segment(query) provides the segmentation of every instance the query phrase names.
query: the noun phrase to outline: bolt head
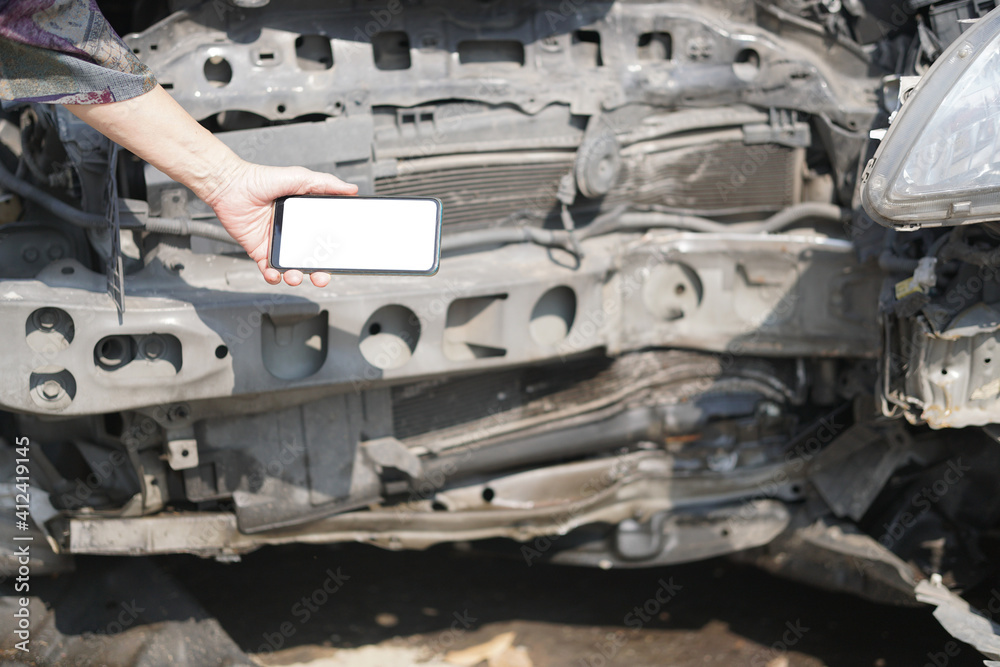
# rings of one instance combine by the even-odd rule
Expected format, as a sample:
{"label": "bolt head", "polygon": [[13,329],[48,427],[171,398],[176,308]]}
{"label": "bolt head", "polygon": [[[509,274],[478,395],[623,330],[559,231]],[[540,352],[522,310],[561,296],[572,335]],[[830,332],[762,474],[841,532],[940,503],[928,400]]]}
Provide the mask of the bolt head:
{"label": "bolt head", "polygon": [[61,384],[55,380],[47,380],[41,387],[41,395],[48,400],[57,400],[61,395],[63,390]]}
{"label": "bolt head", "polygon": [[159,359],[165,352],[165,345],[163,339],[156,337],[150,337],[145,342],[143,346],[143,351],[146,357],[151,360]]}
{"label": "bolt head", "polygon": [[57,326],[59,318],[56,312],[51,309],[43,309],[38,313],[37,323],[40,329],[51,331]]}
{"label": "bolt head", "polygon": [[178,421],[186,419],[190,416],[190,410],[186,405],[180,404],[182,405],[176,405],[170,408],[167,413],[167,419],[170,421]]}

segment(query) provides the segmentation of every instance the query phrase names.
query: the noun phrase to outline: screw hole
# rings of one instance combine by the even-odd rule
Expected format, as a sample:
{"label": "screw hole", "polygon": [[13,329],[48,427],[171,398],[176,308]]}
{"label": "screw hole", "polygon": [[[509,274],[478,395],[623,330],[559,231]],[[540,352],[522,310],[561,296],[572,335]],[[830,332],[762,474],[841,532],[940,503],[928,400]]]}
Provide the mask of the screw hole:
{"label": "screw hole", "polygon": [[223,359],[227,357],[229,353],[228,347],[224,345],[221,345],[216,348],[215,352],[215,356],[219,359]]}
{"label": "screw hole", "polygon": [[143,341],[142,346],[143,355],[150,360],[156,360],[162,357],[166,351],[166,344],[164,340],[157,336],[150,336]]}
{"label": "screw hole", "polygon": [[680,283],[676,285],[674,290],[676,295],[680,296],[684,294],[686,291],[686,286]]}
{"label": "screw hole", "polygon": [[132,339],[126,336],[108,336],[101,340],[96,347],[95,354],[97,364],[106,371],[114,370],[123,366],[132,360],[135,352]]}
{"label": "screw hole", "polygon": [[494,490],[490,487],[485,487],[482,492],[482,497],[485,502],[491,502],[495,498],[495,494]]}
{"label": "screw hole", "polygon": [[221,56],[215,55],[206,60],[203,67],[203,74],[210,85],[214,87],[221,87],[225,86],[231,82],[233,74],[233,69],[229,62]]}
{"label": "screw hole", "polygon": [[750,49],[743,49],[737,53],[734,63],[745,64],[757,70],[760,66],[760,57],[757,51]]}
{"label": "screw hole", "polygon": [[102,356],[110,357],[120,357],[123,352],[123,347],[120,340],[114,337],[112,337],[105,340],[101,347]]}
{"label": "screw hole", "polygon": [[378,335],[381,331],[381,325],[377,322],[373,322],[369,327],[369,335]]}
{"label": "screw hole", "polygon": [[941,371],[942,376],[943,375],[947,375],[948,374],[948,370],[943,368]]}
{"label": "screw hole", "polygon": [[185,449],[181,451],[181,456],[184,457],[188,457],[189,455],[189,450]]}
{"label": "screw hole", "polygon": [[277,107],[277,112],[281,114],[285,113],[286,109],[286,106],[280,103]]}

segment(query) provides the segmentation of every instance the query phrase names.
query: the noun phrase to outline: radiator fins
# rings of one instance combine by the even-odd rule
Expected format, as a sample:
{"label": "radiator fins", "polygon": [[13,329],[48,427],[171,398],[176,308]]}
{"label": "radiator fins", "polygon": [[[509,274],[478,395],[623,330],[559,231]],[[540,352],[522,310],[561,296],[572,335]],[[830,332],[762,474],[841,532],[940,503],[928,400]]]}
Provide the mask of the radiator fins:
{"label": "radiator fins", "polygon": [[[573,208],[579,211],[605,209],[621,204],[658,204],[700,215],[768,214],[799,202],[803,149],[771,145],[746,145],[739,140],[688,145],[650,152],[630,151],[635,157],[627,159],[618,182],[602,200],[587,200],[579,195]],[[418,167],[408,168],[406,160],[400,160],[399,175],[376,179],[376,194],[392,196],[435,196],[443,201],[443,220],[447,231],[455,232],[507,224],[525,219],[537,221],[556,215],[558,208],[556,195],[560,180],[573,166],[573,153],[540,162],[530,151],[524,151],[523,162],[512,161],[509,153],[503,156],[502,164],[490,164],[491,155],[483,155],[481,165],[439,168],[423,173]]]}

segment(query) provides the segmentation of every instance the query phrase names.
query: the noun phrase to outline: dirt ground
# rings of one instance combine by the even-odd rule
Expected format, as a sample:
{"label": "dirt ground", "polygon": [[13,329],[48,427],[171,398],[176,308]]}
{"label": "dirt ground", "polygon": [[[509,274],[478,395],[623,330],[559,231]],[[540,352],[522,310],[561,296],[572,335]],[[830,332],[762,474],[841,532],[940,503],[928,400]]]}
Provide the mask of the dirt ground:
{"label": "dirt ground", "polygon": [[157,564],[184,584],[232,637],[262,665],[309,665],[313,667],[404,667],[408,665],[455,665],[444,658],[474,660],[478,654],[488,655],[490,646],[466,656],[450,652],[494,641],[511,647],[500,653],[494,650],[490,667],[558,667],[744,665],[751,667],[892,667],[982,665],[982,658],[971,648],[953,641],[931,616],[929,609],[888,607],[778,579],[757,570],[720,560],[656,569],[603,571],[524,563],[514,548],[504,557],[448,547],[421,552],[389,552],[359,545],[271,547],[245,556],[238,565],[177,556],[157,559]]}

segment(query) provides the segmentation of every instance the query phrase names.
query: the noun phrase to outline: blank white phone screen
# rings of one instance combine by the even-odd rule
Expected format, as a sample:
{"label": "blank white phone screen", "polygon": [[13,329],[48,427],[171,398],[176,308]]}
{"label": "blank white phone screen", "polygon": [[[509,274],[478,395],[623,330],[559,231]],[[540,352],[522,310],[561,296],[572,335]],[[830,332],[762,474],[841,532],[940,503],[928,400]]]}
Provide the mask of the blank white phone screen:
{"label": "blank white phone screen", "polygon": [[282,224],[278,262],[282,267],[291,268],[372,271],[431,271],[437,262],[438,205],[434,200],[290,197],[283,202]]}

